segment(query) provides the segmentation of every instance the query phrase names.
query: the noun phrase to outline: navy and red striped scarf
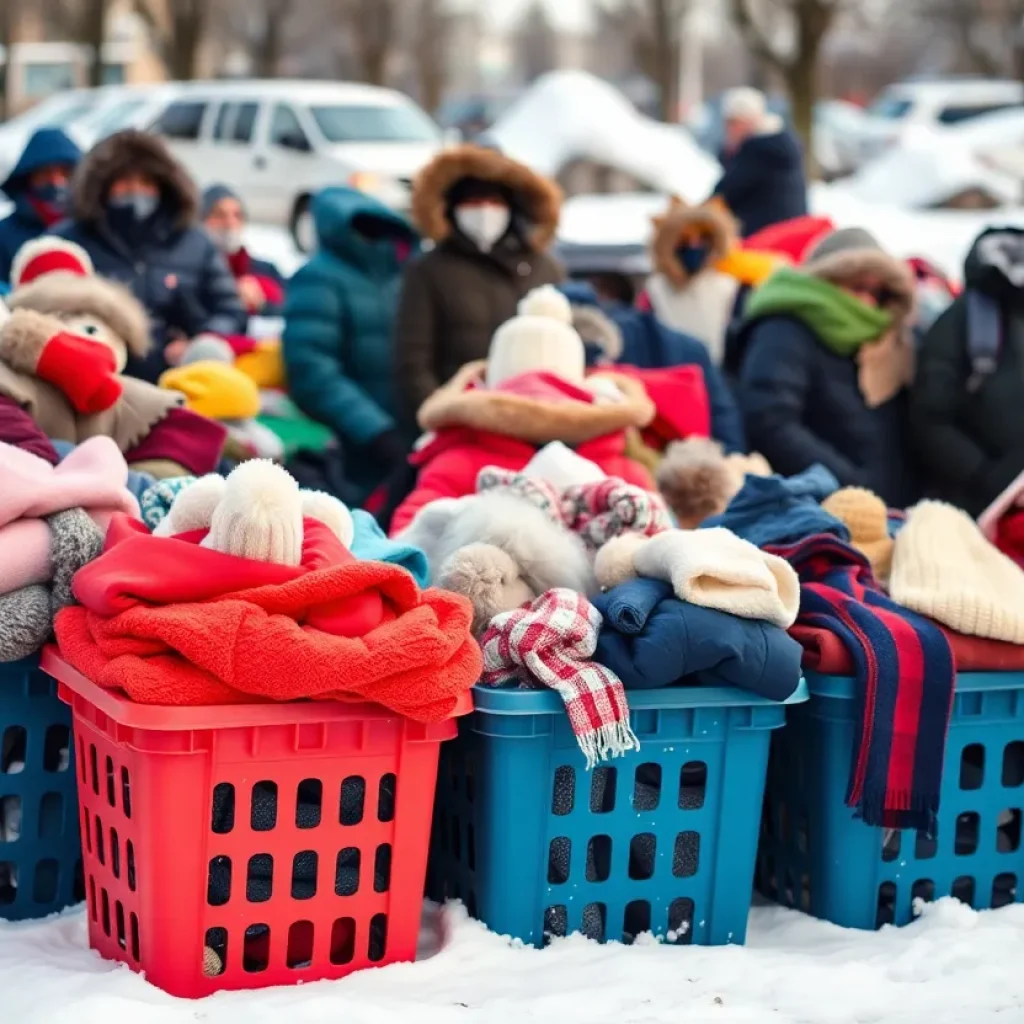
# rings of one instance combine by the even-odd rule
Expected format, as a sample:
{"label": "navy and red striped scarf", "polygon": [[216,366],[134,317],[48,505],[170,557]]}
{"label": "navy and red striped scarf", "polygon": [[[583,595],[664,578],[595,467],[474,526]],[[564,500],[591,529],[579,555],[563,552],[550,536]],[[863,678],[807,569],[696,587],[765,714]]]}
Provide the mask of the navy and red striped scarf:
{"label": "navy and red striped scarf", "polygon": [[948,639],[935,623],[894,603],[878,585],[864,556],[834,537],[818,534],[791,546],[767,549],[791,562],[802,583],[798,623],[835,632],[848,650],[856,670],[859,735],[855,745],[846,800],[869,825],[934,832],[938,808],[945,747],[957,669]]}

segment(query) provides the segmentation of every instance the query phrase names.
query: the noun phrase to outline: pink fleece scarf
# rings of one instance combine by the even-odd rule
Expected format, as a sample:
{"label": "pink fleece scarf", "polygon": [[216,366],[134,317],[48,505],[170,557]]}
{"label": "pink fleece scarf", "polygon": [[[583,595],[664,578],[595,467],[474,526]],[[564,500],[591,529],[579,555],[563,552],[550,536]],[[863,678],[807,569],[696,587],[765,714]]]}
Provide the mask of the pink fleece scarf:
{"label": "pink fleece scarf", "polygon": [[115,443],[108,437],[95,437],[78,446],[62,463],[55,467],[39,457],[8,444],[0,443],[0,596],[33,584],[48,583],[52,575],[50,530],[44,520],[47,516],[73,508],[83,508],[103,530],[115,512],[122,512],[138,518],[139,512],[135,497],[126,489],[127,465]]}

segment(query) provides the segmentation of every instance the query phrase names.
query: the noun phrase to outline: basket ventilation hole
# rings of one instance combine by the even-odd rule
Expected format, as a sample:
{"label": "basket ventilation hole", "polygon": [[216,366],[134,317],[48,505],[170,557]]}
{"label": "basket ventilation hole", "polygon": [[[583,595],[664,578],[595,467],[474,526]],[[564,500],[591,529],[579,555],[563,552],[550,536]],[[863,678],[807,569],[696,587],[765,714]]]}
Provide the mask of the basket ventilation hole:
{"label": "basket ventilation hole", "polygon": [[882,834],[882,860],[885,862],[893,862],[900,856],[902,843],[902,834],[900,830],[894,829],[887,829]]}
{"label": "basket ventilation hole", "polygon": [[974,906],[975,894],[975,879],[971,876],[961,876],[954,881],[951,890],[951,896],[970,906]]}
{"label": "basket ventilation hole", "polygon": [[136,873],[134,849],[132,841],[128,840],[126,844],[127,878],[130,891],[136,891]]}
{"label": "basket ventilation hole", "polygon": [[379,962],[385,958],[387,940],[387,916],[383,914],[377,914],[371,919],[369,932],[368,953],[368,959],[372,962]]}
{"label": "basket ventilation hole", "polygon": [[891,882],[886,882],[879,885],[876,909],[876,928],[895,923],[895,911],[897,890],[895,884]]}
{"label": "basket ventilation hole", "polygon": [[341,788],[340,807],[340,824],[347,826],[358,825],[363,820],[365,797],[365,780],[359,776],[350,776],[344,780]]}
{"label": "basket ventilation hole", "polygon": [[961,755],[959,785],[960,789],[969,791],[981,789],[984,781],[985,767],[985,748],[980,744],[971,744],[964,747]]}
{"label": "basket ventilation hole", "polygon": [[277,817],[278,789],[277,784],[272,781],[265,780],[256,783],[252,788],[250,827],[252,831],[259,832],[271,831],[277,826]]}
{"label": "basket ventilation hole", "polygon": [[967,856],[976,853],[979,844],[980,818],[978,812],[965,812],[957,816],[955,832],[955,852],[957,856]]}
{"label": "basket ventilation hole", "polygon": [[1015,902],[1017,898],[1017,876],[1011,873],[1004,873],[997,876],[993,882],[991,905],[994,910]]}
{"label": "basket ventilation hole", "polygon": [[390,844],[385,843],[378,846],[375,854],[374,877],[374,891],[378,893],[384,893],[389,891],[391,883],[392,849]]}
{"label": "basket ventilation hole", "polygon": [[591,774],[590,811],[595,814],[608,813],[614,811],[617,780],[617,769],[613,767],[596,767]]}
{"label": "basket ventilation hole", "polygon": [[243,955],[243,966],[245,971],[249,973],[258,973],[266,970],[269,964],[270,940],[270,927],[265,924],[254,924],[247,928],[244,936]]}
{"label": "basket ventilation hole", "polygon": [[318,855],[315,851],[307,850],[294,855],[292,865],[291,888],[291,897],[296,900],[306,900],[315,897],[317,889]]}
{"label": "basket ventilation hole", "polygon": [[590,903],[583,909],[581,932],[589,939],[599,942],[604,942],[606,935],[607,913],[606,905],[602,903]]}
{"label": "basket ventilation hole", "polygon": [[246,881],[246,897],[247,901],[256,903],[269,901],[272,897],[273,887],[273,857],[269,854],[261,853],[251,856],[248,862]]}
{"label": "basket ventilation hole", "polygon": [[96,748],[94,744],[90,744],[89,753],[90,765],[89,763],[91,788],[96,796],[100,793],[99,784],[98,757]]}
{"label": "basket ventilation hole", "polygon": [[679,809],[692,810],[703,808],[706,796],[707,778],[707,766],[704,762],[692,761],[683,765],[680,774],[680,782],[678,803]]}
{"label": "basket ventilation hole", "polygon": [[221,855],[210,859],[208,870],[208,880],[207,903],[211,906],[223,906],[229,901],[231,889],[232,863],[229,857]]}
{"label": "basket ventilation hole", "polygon": [[652,833],[641,833],[633,837],[630,842],[629,861],[628,873],[630,878],[636,880],[645,880],[653,877],[657,855],[656,846],[656,836]]}
{"label": "basket ventilation hole", "polygon": [[18,774],[24,770],[27,751],[27,733],[25,728],[20,726],[10,726],[4,731],[0,748],[0,774]]}
{"label": "basket ventilation hole", "polygon": [[117,940],[119,947],[123,950],[127,950],[127,935],[125,914],[123,904],[119,901],[115,901],[115,916]]}
{"label": "basket ventilation hole", "polygon": [[132,912],[129,916],[131,951],[132,958],[137,962],[140,962],[140,940],[138,920],[136,913]]}
{"label": "basket ventilation hole", "polygon": [[567,911],[565,905],[555,905],[547,908],[544,913],[544,945],[549,944],[552,939],[566,936],[568,925]]}
{"label": "basket ventilation hole", "polygon": [[6,796],[0,799],[0,843],[13,843],[21,839],[23,817],[21,796]]}
{"label": "basket ventilation hole", "polygon": [[381,777],[378,787],[378,795],[377,816],[379,822],[388,823],[394,820],[396,799],[396,777],[394,773],[387,773]]}
{"label": "basket ventilation hole", "polygon": [[1021,833],[1022,815],[1020,809],[1006,809],[999,814],[997,821],[997,853],[1009,853],[1019,851],[1021,844]]}
{"label": "basket ventilation hole", "polygon": [[212,809],[211,831],[216,834],[228,834],[233,830],[235,821],[235,787],[229,783],[220,783],[214,787]]}
{"label": "basket ventilation hole", "polygon": [[574,769],[570,766],[559,766],[555,772],[552,794],[552,802],[551,813],[556,816],[565,816],[572,812],[575,802],[575,786],[576,774]]}
{"label": "basket ventilation hole", "polygon": [[107,890],[103,887],[101,890],[101,906],[102,926],[104,933],[107,937],[111,937],[111,924],[109,898]]}
{"label": "basket ventilation hole", "polygon": [[335,890],[337,896],[352,896],[359,890],[359,879],[361,854],[359,848],[350,847],[341,850],[337,855],[336,863]]}
{"label": "basket ventilation hole", "polygon": [[548,880],[549,884],[563,884],[568,880],[571,860],[571,840],[567,837],[557,837],[550,842],[549,849]]}
{"label": "basket ventilation hole", "polygon": [[662,769],[660,764],[654,763],[646,763],[638,766],[635,773],[633,794],[632,801],[634,810],[638,812],[655,810],[658,806],[661,798],[662,778]]}
{"label": "basket ventilation hole", "polygon": [[294,921],[289,927],[286,963],[289,969],[302,969],[310,967],[312,962],[314,942],[314,924],[309,920]]}
{"label": "basket ventilation hole", "polygon": [[915,846],[914,855],[917,860],[925,860],[930,859],[936,856],[938,849],[938,839],[937,834],[930,836],[926,833],[922,831],[917,831],[915,839]]}
{"label": "basket ventilation hole", "polygon": [[588,843],[586,869],[586,880],[592,882],[604,882],[610,877],[611,868],[612,838],[607,835],[599,835],[591,838]]}
{"label": "basket ventilation hole", "polygon": [[695,831],[688,831],[677,834],[674,847],[672,871],[673,875],[678,878],[686,878],[694,876],[699,868],[700,846],[700,834]]}
{"label": "basket ventilation hole", "polygon": [[208,977],[214,977],[222,975],[226,968],[228,936],[226,928],[215,927],[207,930],[205,935],[203,955],[203,974]]}
{"label": "basket ventilation hole", "polygon": [[651,910],[650,903],[645,900],[635,900],[626,905],[623,923],[623,943],[631,944],[640,935],[651,930]]}
{"label": "basket ventilation hole", "polygon": [[100,864],[105,866],[106,864],[104,833],[104,828],[101,820],[98,815],[94,815],[95,841],[96,856]]}
{"label": "basket ventilation hole", "polygon": [[127,767],[121,767],[121,791],[123,808],[126,818],[130,819],[132,812],[130,777]]}
{"label": "basket ventilation hole", "polygon": [[1015,741],[1005,747],[1003,755],[1002,776],[1001,780],[1004,787],[1012,788],[1021,786],[1024,782],[1024,741]]}
{"label": "basket ventilation hole", "polygon": [[105,775],[107,799],[108,803],[111,808],[116,808],[116,773],[112,757],[108,756],[105,759]]}
{"label": "basket ventilation hole", "polygon": [[350,917],[336,919],[333,924],[331,934],[330,961],[333,965],[344,965],[353,961],[355,946],[355,920]]}
{"label": "basket ventilation hole", "polygon": [[297,829],[311,829],[317,827],[321,824],[323,787],[322,782],[318,779],[306,779],[298,783],[296,801],[296,816],[295,825]]}
{"label": "basket ventilation hole", "polygon": [[66,772],[70,766],[70,729],[65,725],[56,724],[49,727],[45,733],[44,744],[44,770],[53,773]]}
{"label": "basket ventilation hole", "polygon": [[916,905],[918,901],[926,903],[934,901],[935,885],[933,881],[929,879],[923,879],[914,883],[911,892],[911,912],[915,917],[918,912]]}
{"label": "basket ventilation hole", "polygon": [[121,858],[119,837],[117,832],[114,828],[110,828],[110,845],[111,867],[115,879],[120,879],[121,875]]}
{"label": "basket ventilation hole", "polygon": [[666,937],[668,942],[680,945],[692,943],[692,926],[694,914],[694,904],[692,900],[687,898],[679,898],[670,903],[668,918],[668,931]]}

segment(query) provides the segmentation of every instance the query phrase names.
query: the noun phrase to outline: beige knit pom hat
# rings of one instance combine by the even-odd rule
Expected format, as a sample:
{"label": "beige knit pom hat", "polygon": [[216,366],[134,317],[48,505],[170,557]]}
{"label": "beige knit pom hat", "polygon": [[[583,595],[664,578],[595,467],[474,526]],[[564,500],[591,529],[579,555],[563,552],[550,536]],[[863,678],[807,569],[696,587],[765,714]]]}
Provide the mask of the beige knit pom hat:
{"label": "beige knit pom hat", "polygon": [[851,545],[866,556],[878,581],[887,582],[891,571],[894,543],[888,532],[888,510],[883,500],[869,490],[856,487],[848,487],[835,492],[822,503],[822,508],[847,526],[851,535]]}
{"label": "beige knit pom hat", "polygon": [[973,520],[958,508],[939,502],[924,501],[909,511],[906,523],[895,539],[890,588],[892,598],[905,607],[931,617],[959,633],[1024,645],[1024,571],[986,540]]}

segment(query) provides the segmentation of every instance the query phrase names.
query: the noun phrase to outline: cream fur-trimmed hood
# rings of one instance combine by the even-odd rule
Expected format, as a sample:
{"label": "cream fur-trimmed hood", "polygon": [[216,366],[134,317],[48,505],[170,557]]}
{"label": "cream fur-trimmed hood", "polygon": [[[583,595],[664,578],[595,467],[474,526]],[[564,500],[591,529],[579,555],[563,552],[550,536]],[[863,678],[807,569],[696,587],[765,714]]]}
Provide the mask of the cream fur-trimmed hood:
{"label": "cream fur-trimmed hood", "polygon": [[542,445],[558,440],[572,447],[605,435],[633,427],[642,428],[652,423],[657,409],[640,382],[612,372],[595,375],[587,380],[606,379],[616,385],[624,397],[621,402],[589,403],[569,398],[561,401],[546,400],[472,386],[480,379],[486,365],[483,361],[466,365],[445,385],[424,402],[418,413],[419,426],[426,431],[435,431],[448,427],[465,427],[504,435],[535,445]]}

